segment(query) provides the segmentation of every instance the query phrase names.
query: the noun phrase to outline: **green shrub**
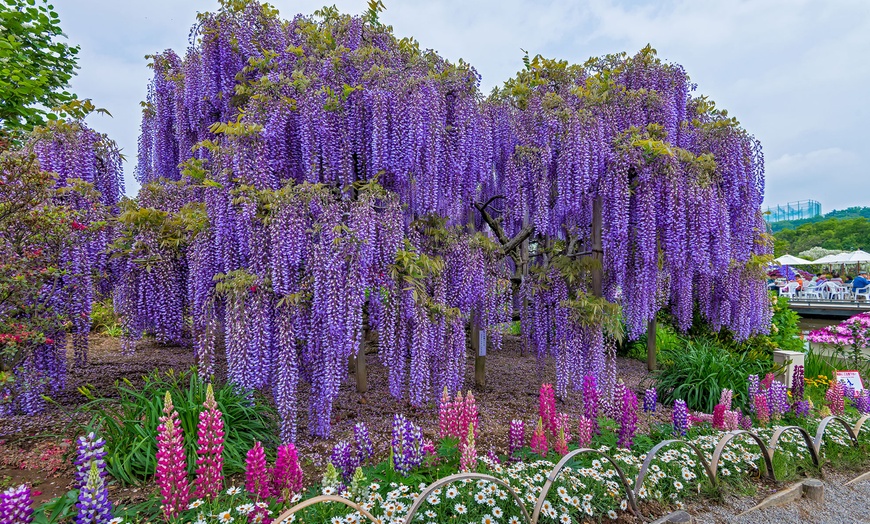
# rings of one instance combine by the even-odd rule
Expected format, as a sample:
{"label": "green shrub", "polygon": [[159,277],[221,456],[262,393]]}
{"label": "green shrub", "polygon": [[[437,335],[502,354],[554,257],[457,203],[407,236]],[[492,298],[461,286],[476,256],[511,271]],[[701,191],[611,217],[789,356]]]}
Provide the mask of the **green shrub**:
{"label": "green shrub", "polygon": [[745,409],[747,376],[767,372],[771,366],[770,361],[727,350],[713,340],[702,338],[684,342],[684,346],[662,352],[662,362],[664,366],[657,376],[657,384],[661,397],[667,403],[672,403],[677,399],[684,399],[690,409],[710,413],[719,401],[722,389],[727,388],[734,392],[733,405],[738,408]]}
{"label": "green shrub", "polygon": [[[86,387],[80,390],[91,400],[82,408],[92,414],[91,425],[107,442],[107,469],[114,478],[125,484],[138,483],[153,475],[156,467],[156,434],[164,403],[165,391],[170,392],[184,432],[189,472],[195,470],[196,429],[206,392],[207,382],[201,380],[193,370],[179,374],[171,370],[165,373],[154,372],[147,376],[142,389],[137,389],[127,380],[115,386],[119,399],[97,398]],[[228,475],[243,471],[245,455],[256,441],[261,441],[266,449],[273,449],[276,444],[275,413],[270,406],[238,391],[230,383],[214,388],[215,399],[223,415],[225,435],[224,454],[224,471]]]}
{"label": "green shrub", "polygon": [[114,310],[113,302],[111,298],[107,298],[103,300],[94,302],[92,305],[90,318],[93,331],[113,337],[120,337],[122,334],[122,329],[118,318]]}

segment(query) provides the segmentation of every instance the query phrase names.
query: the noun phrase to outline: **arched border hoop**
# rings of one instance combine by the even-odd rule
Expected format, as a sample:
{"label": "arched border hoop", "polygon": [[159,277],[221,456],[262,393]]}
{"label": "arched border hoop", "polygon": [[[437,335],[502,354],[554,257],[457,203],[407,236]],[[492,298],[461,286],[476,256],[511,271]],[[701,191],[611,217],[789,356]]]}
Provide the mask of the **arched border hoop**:
{"label": "arched border hoop", "polygon": [[796,430],[800,433],[811,455],[813,462],[816,467],[820,467],[819,451],[813,439],[807,430],[799,426],[784,426],[786,427],[781,427],[774,432],[768,446],[772,462],[779,439],[782,435],[789,431]]}
{"label": "arched border hoop", "polygon": [[621,480],[628,499],[630,511],[637,517],[646,520],[641,514],[637,506],[634,493],[625,476],[622,470],[609,455],[597,450],[588,448],[580,448],[569,453],[560,460],[549,474],[535,505],[531,520],[531,524],[537,524],[544,501],[553,483],[558,477],[558,475],[568,462],[578,455],[592,453],[608,461],[615,469]]}
{"label": "arched border hoop", "polygon": [[853,426],[853,431],[856,437],[859,435],[862,428],[865,422],[870,419],[870,415],[865,414],[859,418],[856,422],[854,428]]}
{"label": "arched border hoop", "polygon": [[718,465],[723,451],[730,441],[739,436],[745,434],[750,436],[757,444],[761,450],[764,459],[768,477],[772,480],[776,480],[772,462],[772,457],[770,452],[765,444],[759,436],[754,433],[744,430],[734,430],[727,433],[723,437],[717,444],[712,456],[711,465],[711,470],[713,475],[714,481],[718,483]]}
{"label": "arched border hoop", "polygon": [[325,502],[337,502],[345,505],[357,511],[363,515],[374,524],[378,524],[380,521],[357,503],[343,497],[332,495],[321,495],[303,501],[282,513],[272,521],[278,523],[283,521],[300,510],[304,508]]}
{"label": "arched border hoop", "polygon": [[663,448],[672,444],[681,444],[689,447],[696,455],[703,466],[709,479],[716,488],[717,481],[713,473],[707,460],[697,447],[692,443],[678,439],[672,439],[660,442],[649,451],[639,471],[633,490],[636,496],[639,494],[651,463],[657,453]]}
{"label": "arched border hoop", "polygon": [[519,496],[507,482],[489,475],[478,473],[458,473],[443,478],[431,484],[417,496],[410,508],[405,520],[405,524],[410,524],[419,509],[430,493],[440,487],[460,480],[469,479],[485,480],[496,484],[508,490],[512,497],[519,507],[526,521],[531,522],[526,508]]}
{"label": "arched border hoop", "polygon": [[[852,427],[841,417],[832,415],[822,419],[818,427],[814,441],[814,446],[816,447],[817,453],[820,453],[821,447],[825,433],[830,422],[836,421],[845,428],[852,442],[853,447],[857,447],[858,445],[856,433],[854,432]],[[864,421],[860,421],[862,426]]]}

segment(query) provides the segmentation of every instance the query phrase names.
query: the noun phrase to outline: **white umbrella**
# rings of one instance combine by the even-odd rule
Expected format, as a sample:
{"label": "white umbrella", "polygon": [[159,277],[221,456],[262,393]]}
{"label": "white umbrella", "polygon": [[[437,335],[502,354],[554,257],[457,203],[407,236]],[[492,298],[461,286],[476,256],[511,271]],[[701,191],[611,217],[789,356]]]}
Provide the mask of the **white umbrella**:
{"label": "white umbrella", "polygon": [[862,250],[858,250],[848,253],[844,253],[836,256],[835,260],[832,261],[835,263],[855,263],[870,262],[870,253],[866,252]]}
{"label": "white umbrella", "polygon": [[844,254],[829,254],[831,255],[826,255],[812,262],[815,264],[829,264],[836,263],[835,259]]}
{"label": "white umbrella", "polygon": [[806,265],[813,264],[814,262],[787,254],[782,256],[775,259],[774,261],[781,265]]}

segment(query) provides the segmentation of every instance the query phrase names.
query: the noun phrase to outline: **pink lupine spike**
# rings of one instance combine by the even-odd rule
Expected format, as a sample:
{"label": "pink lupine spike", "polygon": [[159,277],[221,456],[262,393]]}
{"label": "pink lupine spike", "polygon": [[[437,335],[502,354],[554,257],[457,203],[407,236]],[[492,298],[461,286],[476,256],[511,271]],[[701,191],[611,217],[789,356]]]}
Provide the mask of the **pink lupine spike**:
{"label": "pink lupine spike", "polygon": [[181,512],[186,510],[190,499],[186,467],[187,463],[184,449],[183,434],[178,414],[173,405],[170,393],[166,391],[163,411],[164,416],[159,419],[161,423],[158,427],[157,441],[158,445],[155,480],[160,490],[162,498],[162,507],[165,517],[169,520],[175,517]]}
{"label": "pink lupine spike", "polygon": [[204,409],[199,415],[199,423],[197,427],[197,465],[195,483],[195,498],[213,499],[221,492],[223,485],[223,463],[224,427],[221,413],[214,397],[213,387],[210,383],[207,387]]}

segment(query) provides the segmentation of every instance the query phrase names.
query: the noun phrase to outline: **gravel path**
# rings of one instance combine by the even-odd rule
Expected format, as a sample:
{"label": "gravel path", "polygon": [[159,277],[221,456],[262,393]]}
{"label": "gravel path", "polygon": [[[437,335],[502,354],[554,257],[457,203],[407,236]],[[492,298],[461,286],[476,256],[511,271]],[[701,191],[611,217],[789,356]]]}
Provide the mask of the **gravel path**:
{"label": "gravel path", "polygon": [[698,504],[688,510],[695,517],[698,524],[824,524],[870,523],[870,479],[848,486],[843,485],[860,474],[858,472],[848,474],[826,471],[824,481],[825,489],[823,504],[812,502],[805,498],[781,506],[755,511],[740,517],[735,516],[755,505],[769,493],[757,498],[743,497],[727,497],[722,505]]}

